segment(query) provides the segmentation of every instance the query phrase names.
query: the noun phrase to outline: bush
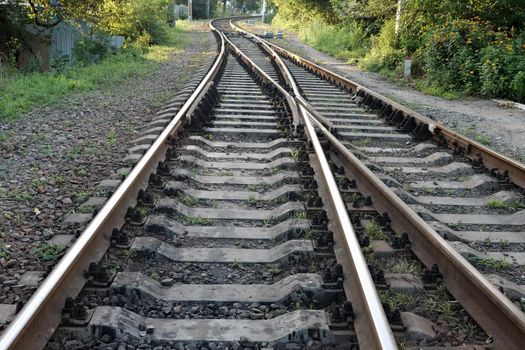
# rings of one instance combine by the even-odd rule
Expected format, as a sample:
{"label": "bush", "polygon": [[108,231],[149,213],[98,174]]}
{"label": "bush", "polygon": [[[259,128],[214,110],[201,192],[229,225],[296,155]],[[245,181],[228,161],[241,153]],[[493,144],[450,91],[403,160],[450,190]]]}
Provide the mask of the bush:
{"label": "bush", "polygon": [[95,38],[84,37],[76,43],[73,49],[73,55],[76,62],[80,65],[87,65],[99,62],[105,58],[109,53],[109,44],[108,39],[100,36]]}
{"label": "bush", "polygon": [[99,25],[106,31],[114,35],[122,35],[126,37],[126,45],[141,45],[146,47],[151,44],[160,44],[165,43],[168,38],[168,19],[170,15],[169,10],[171,1],[167,0],[132,0],[122,3],[115,0],[106,0],[103,6],[104,15]]}
{"label": "bush", "polygon": [[371,49],[360,63],[362,68],[374,71],[380,71],[385,69],[390,70],[394,70],[399,67],[403,60],[403,52],[399,49],[397,47],[395,31],[395,20],[391,19],[386,21],[378,35],[371,38]]}
{"label": "bush", "polygon": [[523,101],[525,98],[524,89],[525,91],[525,51],[522,47],[523,43],[520,39],[511,39],[507,37],[499,36],[488,46],[481,50],[481,92],[486,95],[491,96],[500,96],[514,98]]}
{"label": "bush", "polygon": [[511,91],[513,95],[517,100],[521,102],[525,102],[525,70],[521,70],[523,71],[518,72],[514,78],[511,83]]}

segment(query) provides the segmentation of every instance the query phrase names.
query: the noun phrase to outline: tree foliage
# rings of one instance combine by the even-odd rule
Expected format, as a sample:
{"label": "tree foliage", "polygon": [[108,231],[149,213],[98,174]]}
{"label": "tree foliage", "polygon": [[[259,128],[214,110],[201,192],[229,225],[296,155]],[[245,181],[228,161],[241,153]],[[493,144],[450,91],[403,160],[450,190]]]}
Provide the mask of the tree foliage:
{"label": "tree foliage", "polygon": [[[376,70],[400,71],[404,56],[412,55],[414,71],[424,77],[429,85],[436,85],[440,88],[475,94],[483,94],[491,96],[505,96],[525,101],[525,0],[326,0],[273,0],[278,9],[276,24],[297,30],[302,38],[331,53],[335,52],[342,58],[355,54],[365,68]],[[398,28],[396,32],[396,14],[399,3],[401,7]],[[324,21],[329,26],[317,25],[318,30],[310,28],[320,20]],[[347,33],[347,39],[341,38],[341,32]],[[336,43],[345,47],[335,47]],[[367,38],[361,37],[364,32]]]}

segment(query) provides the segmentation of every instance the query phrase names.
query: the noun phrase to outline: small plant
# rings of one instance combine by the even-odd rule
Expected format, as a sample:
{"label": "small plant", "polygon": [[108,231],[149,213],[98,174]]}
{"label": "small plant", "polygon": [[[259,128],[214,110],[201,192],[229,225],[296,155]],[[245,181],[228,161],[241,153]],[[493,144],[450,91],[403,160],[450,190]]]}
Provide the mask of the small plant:
{"label": "small plant", "polygon": [[202,136],[206,139],[211,141],[213,139],[213,135],[211,133],[207,133]]}
{"label": "small plant", "polygon": [[294,216],[295,219],[307,219],[307,212],[303,210],[302,211],[296,212]]}
{"label": "small plant", "polygon": [[387,291],[380,290],[379,293],[380,300],[384,303],[388,304],[392,310],[402,308],[405,306],[411,305],[415,303],[415,299],[412,295],[405,293],[391,293]]}
{"label": "small plant", "polygon": [[197,199],[196,198],[192,196],[179,191],[177,194],[177,196],[179,200],[180,201],[187,206],[193,206],[197,203]]}
{"label": "small plant", "polygon": [[305,239],[312,240],[316,238],[317,236],[315,232],[311,229],[309,228],[305,230],[303,230],[303,236]]}
{"label": "small plant", "polygon": [[27,192],[15,191],[12,198],[16,200],[17,201],[29,201],[33,199],[34,197],[32,193]]}
{"label": "small plant", "polygon": [[416,276],[421,276],[423,273],[423,269],[422,265],[418,261],[404,257],[400,257],[396,259],[377,259],[376,265],[386,273],[410,274]]}
{"label": "small plant", "polygon": [[367,138],[358,140],[352,142],[353,145],[359,147],[364,147],[370,144],[371,142],[371,140]]}
{"label": "small plant", "polygon": [[298,161],[299,157],[299,150],[293,147],[290,150],[290,152],[291,156],[294,161]]}
{"label": "small plant", "polygon": [[60,186],[61,185],[63,185],[66,181],[64,177],[60,175],[54,175],[56,176],[52,176],[51,178],[56,184]]}
{"label": "small plant", "polygon": [[516,200],[514,200],[509,203],[507,203],[501,200],[495,199],[490,199],[486,204],[489,208],[494,209],[511,209],[515,210],[525,208],[525,207],[520,201]]}
{"label": "small plant", "polygon": [[282,272],[282,270],[280,268],[276,267],[272,267],[267,270],[269,274],[270,273],[274,275],[276,275]]}
{"label": "small plant", "polygon": [[51,261],[55,261],[58,257],[62,251],[64,247],[62,245],[58,244],[42,242],[39,242],[37,246],[33,247],[31,250],[31,255],[33,255],[39,260],[48,262]]}
{"label": "small plant", "polygon": [[435,188],[425,188],[422,190],[426,193],[431,194],[435,194],[437,193],[437,189]]}
{"label": "small plant", "polygon": [[5,245],[3,241],[0,241],[0,258],[7,258],[8,256],[7,252],[5,248]]}
{"label": "small plant", "polygon": [[293,310],[299,310],[303,308],[303,305],[301,300],[300,299],[296,299],[293,303],[293,307],[292,305]]}
{"label": "small plant", "polygon": [[498,244],[497,242],[499,248],[503,250],[508,248],[510,244],[508,240],[500,240],[499,242],[498,240]]}
{"label": "small plant", "polygon": [[255,195],[249,195],[248,200],[249,203],[254,203],[256,202],[256,198]]}
{"label": "small plant", "polygon": [[478,134],[474,136],[474,140],[484,145],[491,145],[492,143],[492,139],[488,136],[486,135]]}
{"label": "small plant", "polygon": [[379,240],[387,240],[388,236],[384,233],[380,226],[374,221],[368,221],[366,224],[365,229],[365,233],[370,239]]}
{"label": "small plant", "polygon": [[207,225],[211,225],[215,222],[214,221],[210,219],[200,217],[184,216],[183,216],[179,219],[185,224],[203,226]]}
{"label": "small plant", "polygon": [[141,206],[137,208],[136,209],[139,215],[143,218],[144,218],[150,214],[150,209],[147,207]]}
{"label": "small plant", "polygon": [[76,170],[76,175],[80,177],[83,177],[87,175],[87,172],[85,168],[80,168]]}
{"label": "small plant", "polygon": [[443,189],[443,192],[449,196],[453,196],[456,192],[455,190],[450,188],[445,188],[447,189]]}
{"label": "small plant", "polygon": [[82,213],[93,213],[93,212],[96,207],[92,206],[84,205],[77,208],[77,212]]}
{"label": "small plant", "polygon": [[112,129],[111,129],[107,136],[107,140],[108,144],[112,145],[116,144],[117,140],[116,132],[114,128]]}
{"label": "small plant", "polygon": [[154,280],[158,280],[156,281],[160,280],[160,275],[156,272],[152,272],[149,277],[150,278]]}
{"label": "small plant", "polygon": [[241,267],[241,263],[236,260],[230,264],[230,268],[235,269],[239,269]]}
{"label": "small plant", "polygon": [[448,225],[451,229],[456,230],[461,230],[461,229],[463,225],[464,224],[460,221],[456,222],[458,223],[449,223]]}
{"label": "small plant", "polygon": [[491,258],[483,258],[479,259],[475,259],[477,260],[475,261],[478,266],[497,271],[508,269],[512,267],[511,263],[503,259],[499,260]]}

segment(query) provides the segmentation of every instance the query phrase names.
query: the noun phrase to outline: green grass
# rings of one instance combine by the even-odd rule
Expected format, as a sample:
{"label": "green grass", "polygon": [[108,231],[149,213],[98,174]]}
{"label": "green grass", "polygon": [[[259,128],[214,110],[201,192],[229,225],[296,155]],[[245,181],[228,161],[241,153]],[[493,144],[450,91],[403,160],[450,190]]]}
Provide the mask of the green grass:
{"label": "green grass", "polygon": [[144,76],[155,69],[162,62],[166,61],[172,52],[183,49],[189,45],[191,39],[186,26],[182,25],[171,30],[168,42],[164,45],[150,47],[148,52],[142,53],[137,51],[125,50],[116,55],[111,56],[98,64],[82,67],[73,67],[68,71],[62,74],[46,73],[30,73],[26,74],[17,72],[0,74],[0,120],[13,120],[34,107],[54,104],[58,102],[64,97],[74,93],[93,90],[115,85],[121,83],[126,79]]}
{"label": "green grass", "polygon": [[388,238],[387,234],[383,232],[383,231],[379,225],[374,221],[368,221],[365,227],[365,233],[370,239],[375,240],[387,240]]}
{"label": "green grass", "polygon": [[434,85],[430,83],[426,80],[423,79],[416,82],[414,86],[416,89],[428,95],[437,96],[443,98],[447,100],[454,100],[459,99],[464,97],[465,95],[459,92],[455,91],[450,91],[438,86]]}
{"label": "green grass", "polygon": [[0,258],[7,258],[8,256],[7,252],[5,248],[4,242],[0,241]]}
{"label": "green grass", "polygon": [[520,202],[520,201],[516,200],[512,201],[509,203],[507,203],[501,200],[495,199],[490,199],[486,204],[489,208],[494,209],[511,209],[516,210],[525,208],[525,205]]}
{"label": "green grass", "polygon": [[178,200],[187,206],[193,206],[198,202],[197,199],[190,195],[186,194],[182,192],[178,192],[177,195]]}
{"label": "green grass", "polygon": [[490,136],[478,134],[473,137],[475,141],[476,141],[484,145],[490,145],[492,144],[492,140]]}
{"label": "green grass", "polygon": [[57,259],[61,252],[65,248],[61,245],[57,244],[53,244],[41,242],[31,249],[31,254],[35,256],[38,260],[45,261],[53,261]]}
{"label": "green grass", "polygon": [[508,269],[512,267],[511,263],[505,260],[499,260],[491,258],[480,258],[482,259],[477,259],[475,262],[478,266],[498,271]]}
{"label": "green grass", "polygon": [[214,220],[201,217],[183,216],[181,218],[180,216],[180,221],[184,224],[189,225],[208,226],[214,224]]}
{"label": "green grass", "polygon": [[404,293],[391,293],[387,291],[380,290],[378,294],[381,301],[389,305],[392,310],[393,310],[409,306],[415,304],[416,300],[412,295]]}

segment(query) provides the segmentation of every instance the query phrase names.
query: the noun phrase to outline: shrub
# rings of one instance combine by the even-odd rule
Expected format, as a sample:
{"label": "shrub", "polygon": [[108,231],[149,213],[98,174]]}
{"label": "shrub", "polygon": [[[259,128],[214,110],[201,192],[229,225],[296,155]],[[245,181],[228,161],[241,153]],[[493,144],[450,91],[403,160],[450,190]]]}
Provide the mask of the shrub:
{"label": "shrub", "polygon": [[85,37],[78,41],[75,45],[73,49],[73,55],[77,63],[81,65],[86,65],[99,62],[106,57],[109,53],[109,43],[107,39],[103,37],[99,36],[94,38]]}
{"label": "shrub", "polygon": [[403,60],[403,52],[397,48],[395,30],[395,20],[387,20],[381,29],[379,35],[372,36],[371,41],[371,49],[360,63],[360,66],[368,70],[379,71],[384,69],[395,70],[400,65]]}
{"label": "shrub", "polygon": [[521,70],[523,71],[518,72],[514,78],[511,83],[511,91],[513,95],[517,100],[521,102],[525,102],[525,70]]}
{"label": "shrub", "polygon": [[525,51],[522,46],[523,42],[519,39],[511,39],[501,34],[486,47],[481,50],[482,59],[481,60],[481,92],[486,95],[491,96],[501,96],[523,100],[525,97],[524,93],[525,87]]}
{"label": "shrub", "polygon": [[132,44],[148,46],[150,44],[160,44],[165,43],[168,38],[168,27],[169,9],[170,1],[166,0],[132,0],[122,3],[116,0],[108,0],[104,2],[103,9],[104,15],[99,25],[106,31],[114,35],[122,35],[126,37],[126,45],[128,46]]}

